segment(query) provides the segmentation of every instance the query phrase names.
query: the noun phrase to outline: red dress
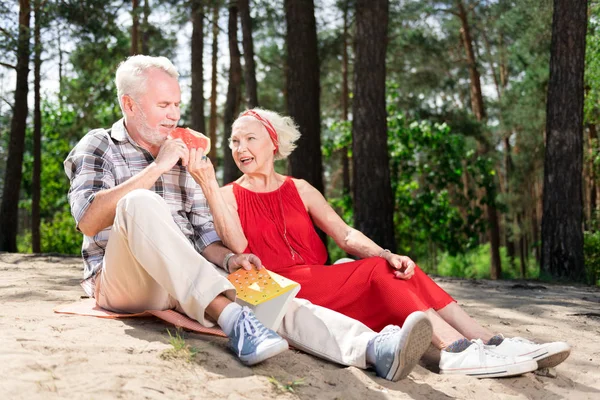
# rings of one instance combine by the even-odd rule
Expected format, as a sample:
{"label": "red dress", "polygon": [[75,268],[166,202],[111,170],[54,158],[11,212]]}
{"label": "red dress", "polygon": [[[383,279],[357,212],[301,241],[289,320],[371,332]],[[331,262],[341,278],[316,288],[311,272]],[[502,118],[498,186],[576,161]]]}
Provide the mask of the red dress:
{"label": "red dress", "polygon": [[233,190],[237,203],[239,217],[248,242],[246,253],[253,253],[259,257],[265,267],[301,284],[299,297],[359,320],[377,332],[389,324],[401,325],[409,314],[417,310],[440,309],[454,301],[450,296],[417,267],[414,276],[408,280],[397,279],[385,258],[373,257],[351,262],[329,266],[325,265],[327,254],[325,247],[318,236],[292,179],[288,177],[279,189],[273,192],[261,193],[253,192],[234,183]]}

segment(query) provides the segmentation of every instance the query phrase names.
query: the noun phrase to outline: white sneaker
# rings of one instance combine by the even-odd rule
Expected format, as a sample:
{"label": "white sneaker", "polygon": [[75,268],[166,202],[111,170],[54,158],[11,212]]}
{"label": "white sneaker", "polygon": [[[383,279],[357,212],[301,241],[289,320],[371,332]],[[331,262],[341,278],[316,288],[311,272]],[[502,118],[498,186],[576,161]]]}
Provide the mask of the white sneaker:
{"label": "white sneaker", "polygon": [[441,374],[459,374],[473,376],[478,378],[497,377],[502,377],[520,375],[537,369],[537,363],[529,357],[509,357],[498,354],[491,350],[492,346],[485,346],[479,338],[471,341],[471,345],[461,352],[455,353],[442,350],[439,365]]}
{"label": "white sneaker", "polygon": [[516,356],[529,357],[538,362],[538,368],[549,368],[554,367],[563,362],[570,354],[571,349],[570,345],[565,342],[554,342],[538,344],[520,337],[514,337],[512,338],[504,338],[502,342],[496,346],[486,346],[496,353],[512,357]]}

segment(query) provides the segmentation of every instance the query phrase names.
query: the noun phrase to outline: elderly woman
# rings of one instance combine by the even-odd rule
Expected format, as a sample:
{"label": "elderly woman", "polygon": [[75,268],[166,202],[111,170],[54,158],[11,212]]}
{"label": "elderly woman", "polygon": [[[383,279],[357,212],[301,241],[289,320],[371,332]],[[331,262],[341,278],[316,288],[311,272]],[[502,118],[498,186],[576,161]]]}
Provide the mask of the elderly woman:
{"label": "elderly woman", "polygon": [[[243,112],[233,124],[230,146],[234,160],[243,175],[237,181],[217,190],[211,161],[201,154],[190,160],[189,171],[203,187],[212,188],[205,191],[219,235],[229,248],[238,253],[252,253],[258,256],[267,268],[302,284],[298,296],[356,319],[377,331],[389,324],[401,325],[410,313],[424,310],[433,324],[433,345],[441,350],[439,365],[441,373],[491,377],[518,375],[540,368],[556,366],[570,355],[570,346],[562,342],[537,344],[521,338],[505,338],[501,335],[495,335],[472,319],[451,297],[425,274],[409,257],[395,254],[379,246],[363,234],[345,223],[329,205],[321,193],[305,181],[278,174],[274,168],[274,160],[286,158],[294,149],[300,134],[292,119],[267,110],[255,109]],[[345,251],[361,260],[326,266],[327,253],[314,228],[313,223],[326,233]]]}

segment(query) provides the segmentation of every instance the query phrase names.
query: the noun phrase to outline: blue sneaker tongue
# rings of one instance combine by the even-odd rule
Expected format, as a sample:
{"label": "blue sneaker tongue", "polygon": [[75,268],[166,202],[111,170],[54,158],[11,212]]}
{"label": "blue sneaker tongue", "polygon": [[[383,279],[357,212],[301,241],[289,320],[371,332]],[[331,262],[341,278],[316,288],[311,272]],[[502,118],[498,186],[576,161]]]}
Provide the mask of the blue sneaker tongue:
{"label": "blue sneaker tongue", "polygon": [[463,339],[459,339],[452,343],[444,349],[445,351],[453,353],[459,353],[463,351],[469,347],[472,343],[472,342],[465,338],[461,338]]}

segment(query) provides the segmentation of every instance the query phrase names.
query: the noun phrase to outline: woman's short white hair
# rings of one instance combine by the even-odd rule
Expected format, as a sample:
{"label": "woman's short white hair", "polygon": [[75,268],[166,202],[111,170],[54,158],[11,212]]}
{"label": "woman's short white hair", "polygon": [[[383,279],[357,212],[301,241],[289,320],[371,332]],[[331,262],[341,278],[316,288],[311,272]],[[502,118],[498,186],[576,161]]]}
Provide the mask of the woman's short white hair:
{"label": "woman's short white hair", "polygon": [[180,75],[170,60],[165,57],[157,57],[142,55],[135,55],[129,57],[120,64],[116,72],[115,84],[117,88],[118,100],[122,110],[123,109],[122,100],[122,95],[129,95],[135,99],[146,90],[147,72],[153,69],[158,69],[162,70],[172,77],[177,79]]}
{"label": "woman's short white hair", "polygon": [[[277,133],[278,148],[275,154],[275,160],[285,159],[290,155],[297,146],[296,142],[301,136],[298,127],[291,117],[281,115],[276,112],[259,108],[253,108],[251,110],[270,122]],[[240,118],[255,118],[249,115],[243,116],[245,111],[243,111],[234,122],[233,125],[237,123]]]}

